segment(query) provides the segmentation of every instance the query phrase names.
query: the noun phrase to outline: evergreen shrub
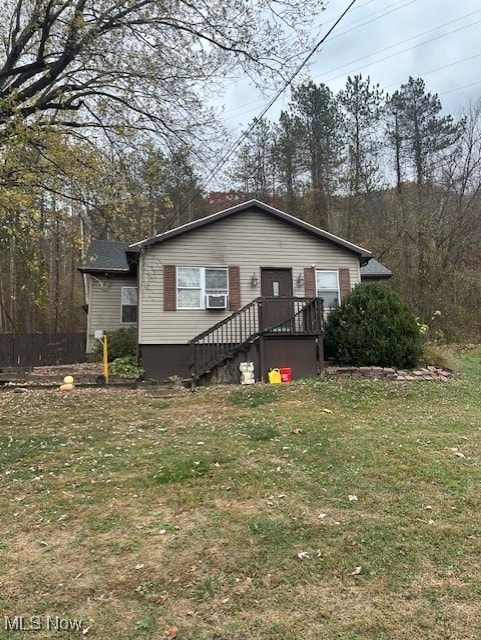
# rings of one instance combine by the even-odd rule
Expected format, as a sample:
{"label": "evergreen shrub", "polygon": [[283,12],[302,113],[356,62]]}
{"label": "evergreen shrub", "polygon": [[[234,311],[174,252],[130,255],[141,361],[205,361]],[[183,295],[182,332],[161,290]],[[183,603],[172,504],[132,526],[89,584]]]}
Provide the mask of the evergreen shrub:
{"label": "evergreen shrub", "polygon": [[417,366],[422,353],[421,335],[415,318],[408,306],[389,286],[379,283],[359,284],[342,300],[340,306],[331,311],[327,319],[324,343],[326,358],[344,366],[392,366],[398,368],[413,368]]}

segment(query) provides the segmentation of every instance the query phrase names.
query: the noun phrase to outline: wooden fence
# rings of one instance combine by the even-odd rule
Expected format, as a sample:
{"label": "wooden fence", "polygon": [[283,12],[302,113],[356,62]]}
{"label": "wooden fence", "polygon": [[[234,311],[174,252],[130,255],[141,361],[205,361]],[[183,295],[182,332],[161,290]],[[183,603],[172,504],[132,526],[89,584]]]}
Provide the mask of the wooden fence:
{"label": "wooden fence", "polygon": [[0,367],[29,367],[68,364],[86,361],[86,338],[85,333],[4,333],[0,333]]}

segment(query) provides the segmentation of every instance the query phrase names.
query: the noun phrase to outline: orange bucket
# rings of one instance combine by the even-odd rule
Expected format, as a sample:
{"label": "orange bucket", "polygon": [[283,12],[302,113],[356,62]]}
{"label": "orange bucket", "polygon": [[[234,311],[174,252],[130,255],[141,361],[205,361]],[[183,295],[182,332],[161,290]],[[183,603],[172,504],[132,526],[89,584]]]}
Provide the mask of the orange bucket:
{"label": "orange bucket", "polygon": [[292,368],[280,368],[281,381],[282,383],[291,382],[292,380]]}

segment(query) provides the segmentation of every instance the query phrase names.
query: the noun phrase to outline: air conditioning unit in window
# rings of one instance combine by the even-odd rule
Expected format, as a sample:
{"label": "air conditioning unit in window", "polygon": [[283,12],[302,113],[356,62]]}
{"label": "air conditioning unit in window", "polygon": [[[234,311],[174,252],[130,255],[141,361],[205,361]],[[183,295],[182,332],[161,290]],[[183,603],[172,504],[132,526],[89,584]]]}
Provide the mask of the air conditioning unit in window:
{"label": "air conditioning unit in window", "polygon": [[228,297],[227,294],[206,294],[206,309],[227,309],[227,301]]}

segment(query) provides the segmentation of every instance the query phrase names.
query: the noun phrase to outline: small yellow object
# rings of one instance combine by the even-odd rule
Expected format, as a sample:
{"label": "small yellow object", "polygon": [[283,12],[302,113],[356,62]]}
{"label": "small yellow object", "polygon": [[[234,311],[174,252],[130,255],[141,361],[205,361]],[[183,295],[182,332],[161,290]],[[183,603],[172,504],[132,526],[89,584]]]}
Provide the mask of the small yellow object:
{"label": "small yellow object", "polygon": [[280,370],[277,368],[273,369],[271,369],[268,373],[268,379],[269,383],[274,384],[280,384],[281,382],[281,377]]}
{"label": "small yellow object", "polygon": [[71,375],[67,375],[66,377],[65,375],[63,382],[66,384],[73,384],[74,380],[74,379]]}
{"label": "small yellow object", "polygon": [[66,383],[66,384],[61,385],[59,389],[62,392],[66,392],[71,391],[74,389],[74,385],[70,383]]}

